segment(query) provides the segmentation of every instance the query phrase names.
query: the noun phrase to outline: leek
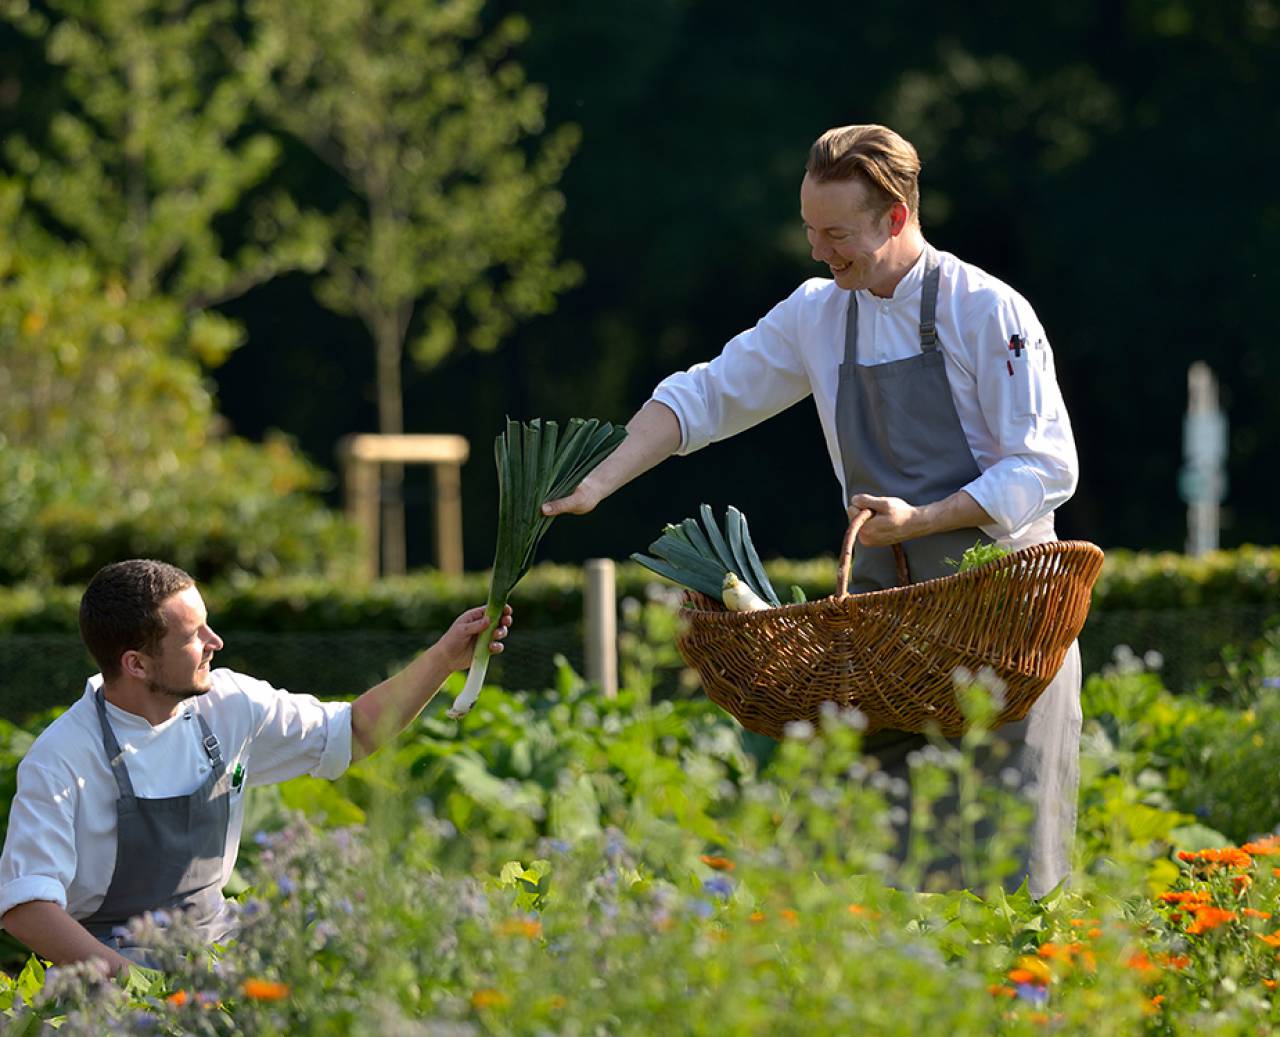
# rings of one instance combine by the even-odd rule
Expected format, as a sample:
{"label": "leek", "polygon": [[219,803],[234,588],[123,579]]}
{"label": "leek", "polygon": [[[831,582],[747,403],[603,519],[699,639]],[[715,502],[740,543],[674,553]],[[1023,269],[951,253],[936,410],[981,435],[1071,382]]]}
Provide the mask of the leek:
{"label": "leek", "polygon": [[[666,525],[662,535],[648,547],[654,557],[636,553],[630,558],[656,573],[738,610],[730,601],[760,601],[767,607],[779,607],[780,601],[765,572],[750,536],[746,518],[736,507],[728,506],[725,519],[726,534],[722,532],[711,508],[704,504],[700,509],[703,526],[690,517],[678,525]],[[732,584],[725,583],[728,575],[736,577]],[[726,597],[726,587],[733,588]]]}
{"label": "leek", "polygon": [[486,609],[489,626],[477,639],[465,686],[446,715],[458,720],[469,712],[480,694],[490,658],[490,644],[512,589],[530,568],[536,547],[553,519],[540,513],[543,503],[570,495],[584,477],[616,449],[626,436],[625,428],[595,419],[570,418],[561,438],[557,422],[534,419],[524,424],[508,419],[505,433],[494,440],[499,486],[499,512],[496,548]]}

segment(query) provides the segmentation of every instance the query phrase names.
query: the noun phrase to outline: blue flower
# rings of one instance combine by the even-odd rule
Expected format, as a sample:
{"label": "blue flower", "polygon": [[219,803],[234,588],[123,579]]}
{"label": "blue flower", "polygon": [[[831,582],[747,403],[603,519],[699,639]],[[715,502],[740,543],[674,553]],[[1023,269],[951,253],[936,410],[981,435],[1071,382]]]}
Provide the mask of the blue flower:
{"label": "blue flower", "polygon": [[1038,984],[1018,983],[1015,987],[1017,997],[1038,1006],[1044,1005],[1048,1000],[1049,995],[1047,987]]}
{"label": "blue flower", "polygon": [[717,875],[703,881],[703,890],[707,893],[719,896],[726,899],[732,894],[733,888],[732,881],[726,877],[721,875]]}
{"label": "blue flower", "polygon": [[688,902],[688,906],[691,912],[701,918],[709,918],[714,914],[715,910],[714,905],[708,901],[698,898],[691,898]]}

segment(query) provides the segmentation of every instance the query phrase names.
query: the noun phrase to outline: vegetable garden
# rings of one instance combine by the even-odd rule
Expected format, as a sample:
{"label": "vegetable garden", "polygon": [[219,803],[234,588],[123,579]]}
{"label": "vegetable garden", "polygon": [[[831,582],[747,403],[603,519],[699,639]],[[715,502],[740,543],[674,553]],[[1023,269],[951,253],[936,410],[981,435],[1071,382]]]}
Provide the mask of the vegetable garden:
{"label": "vegetable garden", "polygon": [[[1280,749],[1280,638],[1268,637],[1196,692],[1170,693],[1156,663],[1123,651],[1087,682],[1076,878],[1040,902],[1004,886],[1008,845],[1023,818],[1019,806],[969,780],[968,752],[923,752],[913,768],[914,798],[860,762],[857,727],[832,716],[821,732],[795,730],[780,744],[749,737],[701,697],[656,700],[651,689],[671,643],[672,610],[656,601],[632,613],[625,640],[623,693],[605,701],[564,665],[551,687],[519,695],[488,687],[469,716],[454,724],[436,702],[414,732],[333,784],[307,778],[253,793],[235,891],[244,925],[240,941],[211,958],[186,952],[180,922],[166,926],[166,974],[135,971],[126,983],[106,983],[81,968],[49,969],[15,956],[2,994],[6,1032],[260,1034],[581,1034],[853,1032],[1255,1034],[1280,1023],[1274,988],[1280,973],[1280,846],[1271,834],[1280,818],[1274,762]],[[884,856],[890,812],[911,809],[916,838],[903,874],[890,874]],[[927,893],[930,858],[952,848],[965,860],[971,892]],[[5,726],[3,767],[8,781],[25,745],[50,715],[21,728]],[[963,825],[931,826],[926,804],[950,792],[961,796]],[[975,846],[971,826],[994,815],[997,838]],[[975,680],[968,708],[987,709],[987,689]],[[441,696],[461,690],[457,674]]]}

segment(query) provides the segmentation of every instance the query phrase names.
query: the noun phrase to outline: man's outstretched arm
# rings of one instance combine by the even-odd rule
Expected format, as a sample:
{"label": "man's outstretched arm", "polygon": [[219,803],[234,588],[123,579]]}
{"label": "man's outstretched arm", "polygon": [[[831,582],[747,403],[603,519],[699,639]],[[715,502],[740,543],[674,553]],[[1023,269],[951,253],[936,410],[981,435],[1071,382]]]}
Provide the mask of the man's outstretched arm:
{"label": "man's outstretched arm", "polygon": [[571,495],[543,504],[543,515],[584,514],[591,511],[603,500],[622,486],[675,453],[681,442],[681,429],[676,415],[667,405],[651,399],[632,418],[627,426],[627,437],[618,448],[595,469],[586,476]]}

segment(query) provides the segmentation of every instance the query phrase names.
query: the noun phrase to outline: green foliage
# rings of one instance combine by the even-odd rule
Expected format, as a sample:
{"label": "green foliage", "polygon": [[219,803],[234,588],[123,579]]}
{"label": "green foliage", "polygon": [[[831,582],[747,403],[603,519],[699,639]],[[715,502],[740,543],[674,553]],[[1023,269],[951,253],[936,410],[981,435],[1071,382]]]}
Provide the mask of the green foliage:
{"label": "green foliage", "polygon": [[413,336],[412,356],[426,368],[438,364],[458,343],[489,351],[522,318],[551,311],[555,297],[579,279],[578,267],[555,259],[563,198],[553,189],[577,141],[577,131],[565,126],[544,136],[546,92],[528,83],[510,53],[529,31],[519,17],[504,18],[485,33],[479,0],[387,4],[350,0],[315,5],[276,0],[253,0],[248,9],[264,40],[284,54],[281,68],[264,83],[258,100],[271,119],[341,178],[347,192],[329,216],[334,246],[316,292],[325,307],[360,318],[380,346],[393,340],[397,358],[407,334]]}
{"label": "green foliage", "polygon": [[[35,10],[20,0],[5,0],[0,14],[43,45],[46,60],[61,71],[62,105],[47,125],[9,138],[5,154],[50,231],[85,245],[95,266],[115,276],[116,283],[135,301],[164,294],[196,310],[237,295],[287,269],[316,267],[324,256],[324,225],[314,217],[304,217],[285,193],[255,192],[280,160],[281,146],[268,134],[248,130],[253,104],[280,59],[279,39],[241,39],[238,6],[230,0],[209,0],[193,7],[175,0],[134,0],[92,4],[55,0]],[[220,321],[217,333],[192,339],[204,364],[216,365],[239,339]],[[224,243],[217,221],[245,205],[242,236]]]}
{"label": "green foliage", "polygon": [[[0,412],[0,539],[8,546],[0,555],[0,583],[83,583],[101,564],[131,556],[162,557],[205,579],[297,571],[343,572],[355,538],[344,521],[328,512],[313,495],[325,478],[278,435],[259,445],[218,434],[214,403],[200,370],[200,354],[220,351],[226,344],[227,325],[162,297],[133,299],[114,276],[100,276],[81,249],[42,249],[39,236],[23,235],[34,246],[0,248],[0,390],[7,402]],[[0,212],[0,226],[17,237],[22,231],[12,210]]]}
{"label": "green foliage", "polygon": [[[485,599],[487,576],[477,572],[456,580],[430,570],[366,585],[311,576],[289,575],[208,588],[208,597],[228,628],[275,630],[382,630],[443,629],[459,610]],[[1110,553],[1093,596],[1091,615],[1108,615],[1149,601],[1150,608],[1173,607],[1182,598],[1205,608],[1241,599],[1280,606],[1280,550],[1245,548],[1213,555],[1213,579],[1203,580],[1205,569],[1193,560],[1176,561],[1176,556]],[[541,562],[521,582],[521,622],[559,624],[581,619],[582,568]],[[75,615],[70,592],[53,591],[47,597],[23,587],[0,588],[0,630],[75,631]],[[807,561],[773,560],[764,564],[773,584],[798,587],[811,601],[834,593],[836,563],[833,557]],[[648,587],[673,588],[637,564],[623,563],[617,567],[618,598],[646,599]],[[1257,685],[1260,675],[1247,678]]]}
{"label": "green foliage", "polygon": [[994,543],[984,544],[980,540],[965,551],[959,561],[949,559],[945,560],[955,567],[958,572],[964,572],[1003,557],[1009,554],[1009,550]]}
{"label": "green foliage", "polygon": [[[206,952],[180,919],[161,931],[146,918],[131,923],[164,971],[135,970],[112,985],[83,968],[49,969],[29,957],[17,977],[0,976],[0,1006],[11,1034],[55,1022],[59,1033],[377,1034],[413,1031],[616,1033],[897,1032],[1000,1033],[1181,1034],[1266,1032],[1280,1022],[1280,1010],[1266,984],[1276,977],[1270,911],[1280,890],[1269,856],[1280,852],[1275,843],[1180,855],[1163,824],[1132,825],[1124,803],[1086,835],[1097,850],[1071,884],[1039,900],[1002,888],[986,854],[976,857],[976,892],[917,893],[884,883],[884,798],[858,758],[857,730],[839,723],[785,740],[770,767],[758,772],[741,752],[734,728],[707,706],[649,708],[626,693],[607,703],[567,672],[558,687],[528,700],[490,689],[462,730],[429,720],[331,786],[349,810],[294,791],[316,785],[308,779],[282,786],[283,798],[256,812],[241,862],[249,886],[238,902],[241,930],[233,945]],[[1157,682],[1131,669],[1098,678],[1090,699],[1110,708],[1138,698],[1149,709],[1161,699]],[[921,790],[943,777],[963,788],[971,776],[967,750],[944,762],[923,762],[912,777]],[[1117,742],[1140,752],[1147,737],[1122,718]],[[1169,865],[1158,885],[1133,884],[1158,859]],[[997,803],[973,800],[963,812],[971,818]]]}

